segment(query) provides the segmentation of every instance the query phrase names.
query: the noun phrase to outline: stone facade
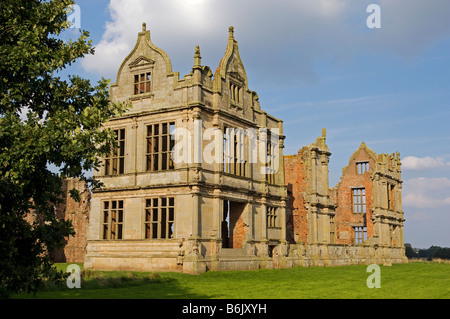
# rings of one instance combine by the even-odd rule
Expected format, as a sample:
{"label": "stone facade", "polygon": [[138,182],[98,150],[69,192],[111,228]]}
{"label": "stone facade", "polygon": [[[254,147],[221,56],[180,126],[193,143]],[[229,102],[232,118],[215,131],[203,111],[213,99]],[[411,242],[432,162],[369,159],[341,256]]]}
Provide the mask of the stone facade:
{"label": "stone facade", "polygon": [[[119,148],[104,160],[102,169],[94,175],[104,183],[103,189],[94,191],[92,196],[85,267],[97,269],[124,269],[181,271],[189,273],[198,273],[208,270],[253,269],[273,264],[272,254],[274,249],[287,249],[285,235],[286,189],[284,181],[282,121],[261,110],[256,92],[249,90],[245,70],[239,55],[238,44],[234,37],[234,29],[230,27],[225,54],[214,74],[209,67],[201,65],[200,48],[195,48],[192,71],[181,80],[178,73],[172,71],[171,63],[166,53],[151,42],[150,33],[144,25],[134,48],[119,68],[116,83],[111,85],[111,100],[128,102],[133,105],[124,115],[110,120],[104,125],[117,133]],[[264,145],[262,152],[257,148],[250,147],[262,141]],[[252,156],[264,156],[264,161],[257,160]]]}
{"label": "stone facade", "polygon": [[[295,155],[283,156],[283,122],[261,110],[257,93],[249,89],[247,78],[232,26],[229,31],[225,53],[214,74],[208,66],[201,65],[200,49],[195,47],[191,72],[180,79],[178,72],[174,72],[167,54],[151,42],[150,33],[144,24],[138,35],[136,45],[120,66],[115,83],[110,86],[111,102],[128,102],[131,106],[125,114],[109,120],[104,126],[116,132],[118,148],[103,160],[102,168],[93,175],[105,185],[91,194],[89,214],[83,215],[90,221],[85,232],[81,223],[73,222],[79,236],[86,236],[86,244],[68,246],[84,254],[84,267],[88,269],[164,271],[175,271],[196,274],[211,270],[282,268],[297,266],[405,262],[403,244],[403,213],[401,209],[401,181],[399,156],[377,155],[363,144],[353,155],[339,184],[331,189],[328,184],[328,164],[331,153],[326,144],[326,131],[312,144],[304,147]],[[360,189],[357,208],[365,211],[354,213],[352,189]],[[367,161],[367,171],[359,175],[356,170]],[[361,237],[361,242],[355,243],[355,234]]]}

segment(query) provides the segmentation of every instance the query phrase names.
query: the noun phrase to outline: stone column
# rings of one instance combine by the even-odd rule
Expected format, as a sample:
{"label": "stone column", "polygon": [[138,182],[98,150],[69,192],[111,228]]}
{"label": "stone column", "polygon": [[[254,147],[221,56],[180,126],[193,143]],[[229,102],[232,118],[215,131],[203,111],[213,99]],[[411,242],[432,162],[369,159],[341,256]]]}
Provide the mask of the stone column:
{"label": "stone column", "polygon": [[222,201],[220,198],[220,189],[216,188],[215,190],[214,188],[214,196],[213,200],[214,204],[213,211],[213,219],[212,217],[213,222],[212,229],[216,234],[216,238],[221,238],[221,224],[223,213],[223,206]]}
{"label": "stone column", "polygon": [[261,205],[262,211],[261,218],[260,223],[261,221],[261,236],[260,240],[261,246],[261,254],[264,258],[268,256],[268,251],[267,220],[267,209],[266,198],[262,196],[261,201]]}
{"label": "stone column", "polygon": [[267,240],[267,208],[266,199],[264,196],[261,200],[262,213],[261,220],[261,240]]}
{"label": "stone column", "polygon": [[198,239],[200,236],[200,228],[199,230],[200,224],[199,226],[200,209],[199,205],[200,201],[200,194],[199,187],[197,186],[193,186],[192,191],[192,239]]}
{"label": "stone column", "polygon": [[310,243],[313,244],[317,244],[318,238],[318,221],[317,208],[315,207],[311,207],[310,205],[309,209],[310,221],[310,228],[308,234],[310,238]]}
{"label": "stone column", "polygon": [[248,241],[253,241],[254,239],[254,232],[253,227],[254,229],[253,222],[253,203],[252,199],[250,199],[247,201],[246,210],[246,223],[248,226],[248,231],[247,231],[245,240]]}
{"label": "stone column", "polygon": [[314,194],[317,193],[317,188],[316,169],[316,157],[317,155],[315,150],[312,150],[311,153],[310,165],[311,173],[311,177],[310,184],[311,182],[310,189],[310,194]]}
{"label": "stone column", "polygon": [[281,232],[280,241],[281,243],[285,243],[286,241],[286,204],[284,200],[280,208],[279,206],[280,216]]}

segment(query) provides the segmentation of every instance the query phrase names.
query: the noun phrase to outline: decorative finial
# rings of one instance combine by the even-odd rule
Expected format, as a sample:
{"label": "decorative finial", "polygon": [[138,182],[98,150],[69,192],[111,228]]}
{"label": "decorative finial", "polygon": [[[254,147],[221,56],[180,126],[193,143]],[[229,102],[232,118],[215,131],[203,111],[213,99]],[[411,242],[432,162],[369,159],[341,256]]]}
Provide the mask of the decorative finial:
{"label": "decorative finial", "polygon": [[142,31],[145,32],[146,30],[146,24],[144,21],[142,24]]}
{"label": "decorative finial", "polygon": [[200,49],[198,45],[197,45],[195,49],[194,60],[194,67],[200,67],[201,65],[201,60]]}
{"label": "decorative finial", "polygon": [[322,137],[325,138],[326,138],[326,128],[322,128]]}
{"label": "decorative finial", "polygon": [[234,28],[235,27],[231,26],[229,28],[229,37],[232,38],[233,38]]}

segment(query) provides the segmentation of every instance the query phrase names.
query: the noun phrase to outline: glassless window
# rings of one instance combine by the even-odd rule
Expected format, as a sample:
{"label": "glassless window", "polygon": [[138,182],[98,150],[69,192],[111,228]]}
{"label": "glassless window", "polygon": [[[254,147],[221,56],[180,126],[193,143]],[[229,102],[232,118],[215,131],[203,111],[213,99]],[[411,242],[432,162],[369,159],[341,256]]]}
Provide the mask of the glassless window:
{"label": "glassless window", "polygon": [[134,76],[134,94],[140,94],[147,93],[151,92],[151,72],[146,72],[148,73],[138,74]]}
{"label": "glassless window", "polygon": [[157,171],[174,169],[174,164],[172,156],[172,151],[175,144],[174,134],[175,126],[175,122],[169,122],[165,123],[161,123],[147,126],[147,147],[146,151],[147,171]]}
{"label": "glassless window", "polygon": [[267,209],[267,226],[268,228],[272,228],[277,227],[277,219],[278,217],[277,212],[277,208],[268,206]]}
{"label": "glassless window", "polygon": [[168,239],[172,238],[173,234],[174,220],[174,197],[162,197],[160,198],[156,198],[146,199],[145,218],[145,239]]}
{"label": "glassless window", "polygon": [[354,227],[355,237],[355,244],[357,244],[364,243],[367,238],[367,227]]}
{"label": "glassless window", "polygon": [[123,239],[123,231],[124,211],[123,200],[113,200],[111,201],[104,201],[103,204],[103,239],[108,239],[112,240],[117,239]]}
{"label": "glassless window", "polygon": [[357,169],[357,174],[364,174],[364,173],[369,171],[369,162],[367,161],[363,162],[358,162],[356,163]]}
{"label": "glassless window", "polygon": [[366,213],[366,203],[365,188],[354,188],[356,189],[352,189],[353,205],[353,213]]}
{"label": "glassless window", "polygon": [[116,175],[124,173],[125,153],[125,129],[118,129],[113,131],[116,136],[116,140],[118,147],[113,150],[109,155],[109,156],[105,158],[105,175]]}
{"label": "glassless window", "polygon": [[245,135],[245,131],[241,128],[227,128],[227,126],[224,130],[224,163],[223,170],[224,172],[240,176],[246,176],[246,168]]}

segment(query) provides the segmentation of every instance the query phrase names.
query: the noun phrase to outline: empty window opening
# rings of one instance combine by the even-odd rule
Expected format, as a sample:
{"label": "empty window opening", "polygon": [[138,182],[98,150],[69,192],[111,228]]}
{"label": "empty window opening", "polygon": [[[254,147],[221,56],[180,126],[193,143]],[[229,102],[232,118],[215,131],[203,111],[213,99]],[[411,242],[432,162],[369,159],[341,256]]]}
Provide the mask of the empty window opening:
{"label": "empty window opening", "polygon": [[355,240],[355,244],[357,244],[364,243],[367,239],[367,227],[361,227],[357,226],[359,227],[354,227]]}
{"label": "empty window opening", "polygon": [[152,73],[148,72],[146,73],[138,74],[134,76],[134,95],[147,93],[151,92],[151,74]]}
{"label": "empty window opening", "polygon": [[353,190],[352,188],[353,206],[353,213],[366,213],[366,203],[365,188],[354,188]]}
{"label": "empty window opening", "polygon": [[174,229],[174,197],[163,197],[157,198],[146,199],[145,218],[145,239],[169,239],[173,237]]}
{"label": "empty window opening", "polygon": [[125,155],[125,129],[112,130],[115,134],[115,139],[117,146],[105,159],[105,175],[116,175],[124,173]]}
{"label": "empty window opening", "polygon": [[269,228],[273,228],[278,227],[278,219],[277,208],[275,207],[268,206],[267,209],[267,227]]}
{"label": "empty window opening", "polygon": [[147,126],[147,147],[146,151],[147,171],[157,171],[174,169],[174,164],[172,155],[172,151],[175,145],[175,138],[174,134],[175,130],[175,122],[168,122],[164,123],[160,123]]}
{"label": "empty window opening", "polygon": [[108,239],[113,240],[118,239],[122,239],[123,231],[123,225],[124,215],[123,217],[124,211],[123,200],[114,200],[110,201],[103,201],[103,239]]}
{"label": "empty window opening", "polygon": [[387,208],[391,210],[393,210],[395,209],[394,200],[394,193],[395,185],[388,183],[387,186]]}
{"label": "empty window opening", "polygon": [[357,162],[356,164],[357,170],[357,174],[363,174],[369,171],[369,162],[367,161],[363,161],[365,162]]}
{"label": "empty window opening", "polygon": [[246,163],[245,140],[245,131],[241,128],[225,128],[224,131],[223,147],[224,151],[224,159],[223,170],[224,172],[240,176],[246,176]]}
{"label": "empty window opening", "polygon": [[267,130],[266,141],[266,156],[265,173],[266,171],[265,178],[266,182],[270,183],[271,184],[275,184],[275,180],[276,166],[275,162],[277,158],[276,153],[276,149],[274,148],[278,147],[277,140],[278,142],[278,136],[271,131],[272,130]]}
{"label": "empty window opening", "polygon": [[222,248],[242,248],[242,245],[246,231],[246,228],[244,227],[244,223],[242,214],[245,208],[246,204],[227,200],[223,200],[222,232]]}

